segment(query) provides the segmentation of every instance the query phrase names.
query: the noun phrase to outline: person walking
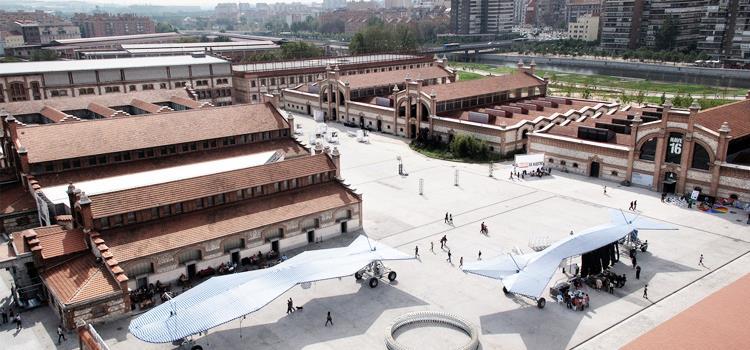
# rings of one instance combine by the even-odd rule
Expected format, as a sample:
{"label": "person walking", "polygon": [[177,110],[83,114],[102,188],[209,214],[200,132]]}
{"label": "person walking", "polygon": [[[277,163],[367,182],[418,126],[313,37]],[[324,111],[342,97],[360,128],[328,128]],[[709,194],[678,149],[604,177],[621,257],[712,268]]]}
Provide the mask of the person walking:
{"label": "person walking", "polygon": [[415,246],[415,258],[419,258],[418,246]]}
{"label": "person walking", "polygon": [[460,257],[459,268],[462,268],[463,264],[463,257]]}
{"label": "person walking", "polygon": [[636,279],[639,279],[641,271],[641,268],[639,264],[637,267],[636,265]]}
{"label": "person walking", "polygon": [[449,221],[449,214],[447,211],[445,214],[444,224],[445,223],[447,224]]}
{"label": "person walking", "polygon": [[648,288],[648,284],[645,284],[644,288],[643,297],[643,298],[648,299],[648,293],[647,295]]}
{"label": "person walking", "polygon": [[22,322],[20,314],[16,314],[14,321],[15,321],[16,325],[16,329],[17,331],[22,329]]}
{"label": "person walking", "polygon": [[476,260],[481,260],[482,253],[480,249],[478,253],[478,259]]}
{"label": "person walking", "polygon": [[57,328],[57,332],[58,338],[57,343],[60,344],[61,344],[61,340],[63,341],[67,340],[63,331],[62,327],[59,325]]}
{"label": "person walking", "polygon": [[452,214],[449,214],[449,224],[452,225],[453,225],[453,221]]}
{"label": "person walking", "polygon": [[449,249],[447,254],[448,258],[447,256],[447,261],[450,263],[452,263],[451,257],[452,255],[451,250]]}
{"label": "person walking", "polygon": [[434,242],[431,241],[430,244],[430,251],[434,253]]}
{"label": "person walking", "polygon": [[637,265],[637,259],[635,254],[631,256],[632,264],[632,268],[634,268],[635,269]]}
{"label": "person walking", "polygon": [[607,185],[603,186],[603,192],[606,196],[607,192],[607,186],[605,186]]}
{"label": "person walking", "polygon": [[293,303],[293,302],[292,298],[289,298],[287,302],[287,314],[294,312]]}
{"label": "person walking", "polygon": [[633,211],[636,211],[637,209],[637,200],[633,201]]}
{"label": "person walking", "polygon": [[699,264],[697,265],[704,267],[706,267],[703,262],[704,259],[703,254],[701,254],[699,260]]}
{"label": "person walking", "polygon": [[330,322],[331,327],[332,326],[333,326],[332,318],[330,310],[329,312],[328,310],[327,314],[325,326],[327,327]]}

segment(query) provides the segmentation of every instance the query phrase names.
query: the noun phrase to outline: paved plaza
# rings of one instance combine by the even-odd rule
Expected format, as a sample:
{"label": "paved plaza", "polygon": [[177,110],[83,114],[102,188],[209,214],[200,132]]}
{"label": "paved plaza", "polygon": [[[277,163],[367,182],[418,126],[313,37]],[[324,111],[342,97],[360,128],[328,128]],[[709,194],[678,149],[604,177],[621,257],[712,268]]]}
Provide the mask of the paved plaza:
{"label": "paved plaza", "polygon": [[[409,311],[434,310],[457,314],[479,327],[481,349],[610,349],[620,347],[744,275],[750,271],[750,230],[745,213],[709,214],[661,203],[658,193],[573,175],[552,172],[553,176],[523,180],[509,180],[510,162],[495,165],[494,177],[489,177],[489,165],[459,163],[430,159],[410,150],[405,139],[371,132],[369,144],[359,143],[345,132],[350,129],[338,124],[329,125],[341,131],[342,175],[351,186],[364,195],[364,231],[372,238],[411,254],[418,245],[420,260],[387,263],[399,274],[396,282],[372,289],[351,277],[314,283],[308,290],[296,286],[260,311],[213,329],[197,341],[207,349],[384,349],[384,330],[394,318]],[[638,281],[628,258],[612,268],[619,274],[627,273],[628,283],[612,295],[590,289],[591,307],[582,313],[551,302],[542,311],[528,298],[503,296],[501,282],[461,272],[458,260],[475,261],[480,250],[486,259],[517,248],[530,253],[529,242],[544,240],[553,241],[608,220],[608,207],[626,210],[632,200],[637,200],[640,214],[678,226],[677,231],[641,231],[641,239],[649,240],[648,252],[637,255],[643,273]],[[75,349],[78,343],[73,334],[61,346],[56,345],[56,316],[45,306],[23,314],[25,328],[17,333],[9,323],[0,329],[2,349]],[[463,335],[450,329],[421,327],[407,330],[398,337],[407,345],[425,349],[446,349],[461,343]],[[145,344],[127,333],[128,318],[95,326],[112,349],[172,349],[170,344]],[[360,233],[356,232],[315,245],[312,249],[345,245]],[[303,123],[306,141],[316,125],[309,117],[296,116],[295,123]],[[10,284],[6,271],[0,284],[0,303],[6,303]],[[287,316],[285,301],[290,297],[305,309]],[[454,262],[446,262],[447,250],[440,249],[439,239],[446,234]],[[332,312],[334,327],[324,327],[326,311]],[[399,155],[409,176],[397,175]],[[444,224],[445,212],[453,213],[453,225]],[[478,233],[482,221],[490,228],[487,236]],[[642,298],[643,285],[649,283],[649,299]],[[558,270],[552,283],[567,278]],[[697,266],[700,254],[704,254],[706,267]],[[424,179],[423,195],[419,195],[420,179]],[[458,169],[458,185],[453,184]]]}

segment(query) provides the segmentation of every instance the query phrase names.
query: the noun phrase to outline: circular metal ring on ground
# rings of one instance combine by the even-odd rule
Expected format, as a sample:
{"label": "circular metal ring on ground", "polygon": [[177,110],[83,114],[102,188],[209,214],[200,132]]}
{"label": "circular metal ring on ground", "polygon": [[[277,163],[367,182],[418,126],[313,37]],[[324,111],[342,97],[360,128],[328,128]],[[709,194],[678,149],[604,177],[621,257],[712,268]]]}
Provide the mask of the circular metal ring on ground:
{"label": "circular metal ring on ground", "polygon": [[437,324],[441,324],[456,328],[460,330],[470,338],[469,342],[456,349],[461,350],[476,350],[479,344],[478,333],[475,327],[467,321],[457,316],[448,313],[433,311],[417,311],[404,314],[396,318],[391,325],[386,328],[386,334],[385,341],[387,349],[392,350],[408,350],[410,349],[400,344],[395,340],[394,335],[399,329],[405,326],[420,323]]}

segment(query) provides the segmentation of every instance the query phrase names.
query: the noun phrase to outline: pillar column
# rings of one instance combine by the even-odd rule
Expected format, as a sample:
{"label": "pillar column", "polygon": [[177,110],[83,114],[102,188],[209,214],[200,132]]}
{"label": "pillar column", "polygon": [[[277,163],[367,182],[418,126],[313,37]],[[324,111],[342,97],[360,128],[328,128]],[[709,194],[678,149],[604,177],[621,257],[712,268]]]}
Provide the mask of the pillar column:
{"label": "pillar column", "polygon": [[629,149],[628,156],[627,168],[625,176],[625,181],[632,182],[633,165],[635,158],[635,154],[637,151],[637,137],[639,128],[643,120],[640,118],[640,114],[636,114],[631,124],[631,140]]}
{"label": "pillar column", "polygon": [[713,165],[711,169],[711,184],[710,191],[709,195],[716,196],[718,191],[719,181],[721,168],[721,164],[725,161],[728,146],[730,129],[728,122],[724,122],[719,130],[719,140],[717,152],[715,160]]}

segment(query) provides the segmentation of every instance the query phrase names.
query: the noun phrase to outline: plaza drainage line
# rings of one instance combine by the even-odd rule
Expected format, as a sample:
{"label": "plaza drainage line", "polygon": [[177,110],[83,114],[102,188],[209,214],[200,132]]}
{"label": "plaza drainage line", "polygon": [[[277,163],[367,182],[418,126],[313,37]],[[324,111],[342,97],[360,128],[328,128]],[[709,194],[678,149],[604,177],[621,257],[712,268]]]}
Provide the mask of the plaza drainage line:
{"label": "plaza drainage line", "polygon": [[[454,230],[460,228],[464,227],[471,224],[474,224],[481,221],[516,210],[522,208],[520,207],[514,208],[492,214],[464,224],[457,226],[453,226],[449,229],[440,231],[442,233],[446,233]],[[434,235],[434,233],[432,233],[410,241],[394,246],[397,247],[401,247],[415,242]],[[556,197],[555,196],[551,196],[534,201],[524,205],[531,205]],[[404,233],[413,229],[409,229],[401,232],[395,233],[387,236],[381,239],[381,240],[395,235]],[[494,203],[493,205],[498,203]],[[464,213],[458,214],[460,215]]]}
{"label": "plaza drainage line", "polygon": [[[689,228],[701,232],[745,243],[750,243],[750,242],[743,239],[733,237],[719,233],[710,231],[703,229],[654,217],[646,215],[640,212],[640,216],[667,223],[682,227]],[[540,189],[521,183],[509,182],[519,186],[539,191],[555,194],[556,196],[570,200],[581,202],[593,206],[603,208],[608,208],[618,210],[622,210],[621,208],[611,207],[564,194],[560,194],[547,190]],[[478,176],[484,177],[486,175],[479,174],[474,171],[464,170],[468,173]]]}
{"label": "plaza drainage line", "polygon": [[[710,271],[699,278],[672,292],[666,295],[642,309],[615,323],[568,349],[573,350],[598,337],[604,333],[638,315],[642,312],[671,296],[681,291],[699,281],[700,281],[718,271],[737,260],[749,254],[750,254],[750,250],[728,261],[717,268]],[[706,297],[700,300],[686,309],[674,315],[667,320],[668,321],[690,308],[696,305]],[[710,294],[711,295],[725,288],[725,286]],[[649,332],[647,332],[640,335],[642,336]]]}

